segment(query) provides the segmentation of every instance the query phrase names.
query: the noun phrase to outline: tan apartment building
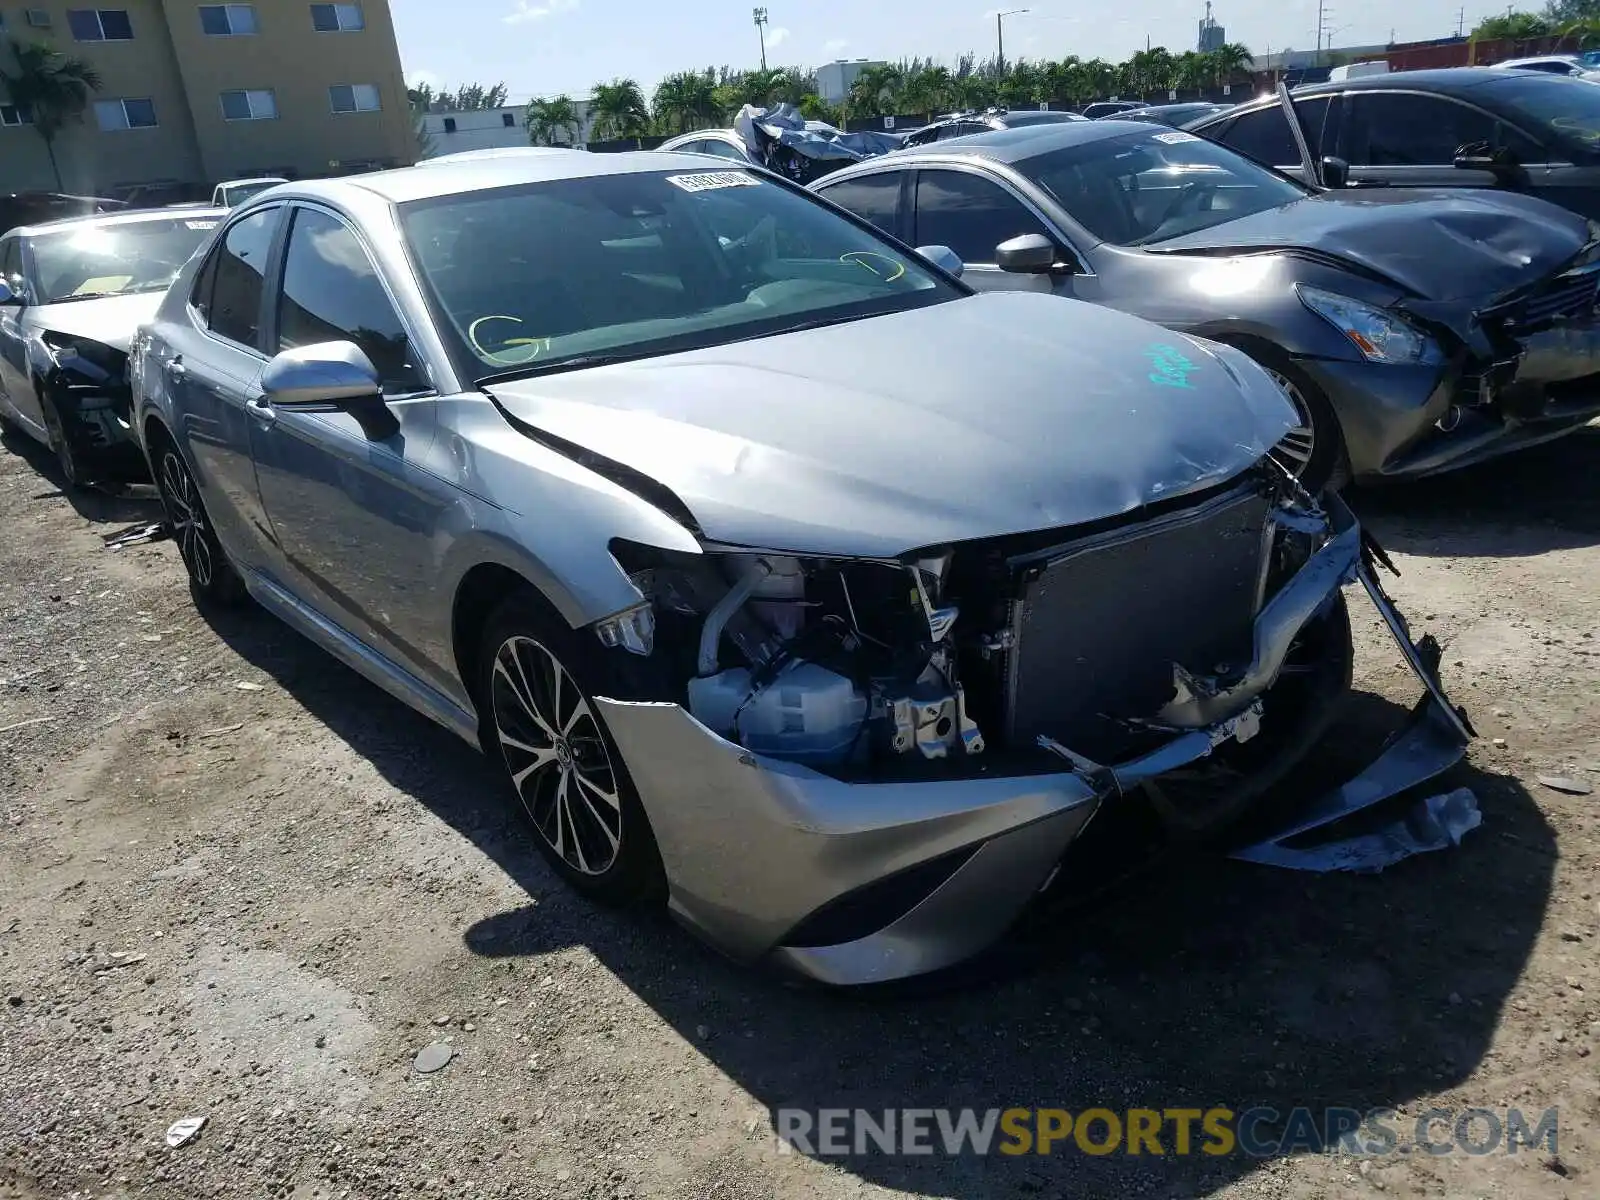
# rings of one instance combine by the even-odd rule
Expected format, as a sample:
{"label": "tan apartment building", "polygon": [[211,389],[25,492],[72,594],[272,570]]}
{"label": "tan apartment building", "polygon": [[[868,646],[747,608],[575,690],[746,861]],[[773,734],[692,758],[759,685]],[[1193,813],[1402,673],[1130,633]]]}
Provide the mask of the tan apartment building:
{"label": "tan apartment building", "polygon": [[101,0],[107,7],[86,7],[87,0],[34,0],[26,5],[0,0],[0,70],[15,68],[8,42],[40,41],[94,66],[102,82],[81,123],[69,123],[55,142],[62,180],[58,184],[30,116],[0,95],[0,192],[40,189],[103,195],[132,184],[203,183],[259,174],[315,177],[412,162],[416,143],[388,0],[316,3],[299,0],[256,0],[252,3],[203,4],[190,0]]}

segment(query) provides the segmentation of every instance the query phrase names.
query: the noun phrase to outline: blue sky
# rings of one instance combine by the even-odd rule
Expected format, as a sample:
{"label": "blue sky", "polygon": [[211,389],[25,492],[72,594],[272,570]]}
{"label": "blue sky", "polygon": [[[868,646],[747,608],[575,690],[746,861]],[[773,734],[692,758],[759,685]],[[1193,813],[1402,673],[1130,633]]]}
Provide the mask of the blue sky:
{"label": "blue sky", "polygon": [[[649,89],[667,72],[706,65],[758,66],[759,45],[750,2],[732,0],[525,0],[390,0],[407,79],[451,86],[465,82],[506,83],[514,100],[563,92],[582,96],[594,82],[626,75]],[[949,62],[964,51],[993,52],[995,0],[919,0],[918,4],[874,5],[856,0],[769,0],[768,65],[816,64],[836,58],[932,56]],[[1092,9],[1089,0],[1017,0],[1004,6],[1031,10],[1005,19],[1006,56],[1124,58],[1150,40],[1174,50],[1192,48],[1204,0],[1146,0]],[[1436,37],[1454,33],[1459,0],[1327,0],[1335,45],[1375,43]],[[1214,14],[1232,39],[1258,52],[1315,45],[1316,0],[1220,0]],[[1481,1],[1466,4],[1467,25],[1504,6]]]}

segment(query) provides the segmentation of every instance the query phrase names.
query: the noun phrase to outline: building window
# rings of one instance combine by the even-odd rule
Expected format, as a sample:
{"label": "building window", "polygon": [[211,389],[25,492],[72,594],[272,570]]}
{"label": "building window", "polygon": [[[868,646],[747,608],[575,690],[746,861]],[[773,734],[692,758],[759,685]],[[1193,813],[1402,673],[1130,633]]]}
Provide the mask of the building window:
{"label": "building window", "polygon": [[269,89],[255,90],[233,90],[220,93],[222,109],[225,120],[232,121],[277,119],[279,115],[274,92]]}
{"label": "building window", "polygon": [[366,84],[333,85],[329,90],[331,110],[334,114],[379,111],[381,107],[379,90],[376,85]]}
{"label": "building window", "polygon": [[314,4],[310,6],[314,30],[321,32],[338,32],[359,31],[365,28],[363,11],[359,4],[337,3],[339,4]]}
{"label": "building window", "polygon": [[30,108],[25,105],[0,104],[0,126],[18,126],[32,123],[32,114]]}
{"label": "building window", "polygon": [[67,12],[69,27],[74,39],[79,42],[132,40],[134,36],[128,11],[119,9],[97,10],[74,9]]}
{"label": "building window", "polygon": [[50,13],[46,10],[36,9],[26,9],[26,22],[30,27],[46,29],[50,28],[52,24]]}
{"label": "building window", "polygon": [[250,4],[227,4],[223,5],[202,5],[199,9],[202,31],[209,36],[245,36],[260,33],[255,6]]}
{"label": "building window", "polygon": [[501,114],[502,118],[502,123],[504,127],[511,128],[515,128],[515,117],[513,113],[507,112]]}
{"label": "building window", "polygon": [[443,120],[443,131],[448,134],[452,134],[457,132],[457,122],[455,117],[445,117]]}
{"label": "building window", "polygon": [[97,121],[102,131],[115,131],[156,127],[158,123],[152,99],[145,98],[96,101],[94,107]]}

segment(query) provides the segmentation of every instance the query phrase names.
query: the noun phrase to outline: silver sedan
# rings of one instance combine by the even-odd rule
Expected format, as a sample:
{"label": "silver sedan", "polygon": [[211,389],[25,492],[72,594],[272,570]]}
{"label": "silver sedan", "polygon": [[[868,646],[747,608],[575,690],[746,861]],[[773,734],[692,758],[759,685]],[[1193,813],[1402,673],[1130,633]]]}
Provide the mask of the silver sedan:
{"label": "silver sedan", "polygon": [[[1350,632],[1340,585],[1363,573],[1361,531],[1336,499],[1308,496],[1272,456],[1295,414],[1272,378],[1241,354],[1104,308],[1039,294],[974,294],[947,249],[912,251],[785,180],[716,158],[547,152],[293,185],[244,203],[179,278],[134,350],[135,420],[199,601],[254,600],[406,702],[497,758],[548,862],[579,891],[608,902],[664,899],[676,916],[730,954],[846,985],[945,968],[989,946],[1048,887],[1069,848],[1102,807],[1150,802],[1168,827],[1190,833],[1235,821],[1293,769],[1349,686]],[[1400,746],[1406,772],[1426,777],[1462,752],[1451,710],[1436,698],[1433,719]],[[1363,803],[1397,784],[1393,765],[1362,791]]]}

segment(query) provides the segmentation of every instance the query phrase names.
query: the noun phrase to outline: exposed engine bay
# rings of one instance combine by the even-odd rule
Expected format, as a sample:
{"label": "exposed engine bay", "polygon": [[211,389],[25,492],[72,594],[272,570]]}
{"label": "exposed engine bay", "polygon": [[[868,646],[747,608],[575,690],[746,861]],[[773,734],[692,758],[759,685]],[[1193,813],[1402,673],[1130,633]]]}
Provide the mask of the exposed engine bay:
{"label": "exposed engine bay", "polygon": [[[895,560],[826,559],[711,545],[699,556],[674,555],[619,542],[613,549],[650,605],[599,629],[603,641],[647,645],[673,678],[687,681],[678,700],[706,728],[754,753],[850,778],[967,773],[998,753],[1012,770],[1060,769],[1060,757],[1043,751],[1065,745],[1088,760],[1110,762],[1148,750],[1177,734],[1235,718],[1228,736],[1243,743],[1261,730],[1259,695],[1274,683],[1282,658],[1261,678],[1254,639],[1256,614],[1332,535],[1329,517],[1285,472],[1269,459],[1218,488],[1086,528],[1058,529],[929,549]],[[1302,635],[1290,650],[1326,657],[1342,652]],[[1330,582],[1323,607],[1339,602],[1337,584]]]}
{"label": "exposed engine bay", "polygon": [[119,447],[131,447],[130,411],[131,405],[127,355],[122,351],[90,339],[46,329],[37,339],[48,360],[48,369],[40,372],[46,398],[53,402],[61,418],[63,431],[83,457],[106,456]]}

